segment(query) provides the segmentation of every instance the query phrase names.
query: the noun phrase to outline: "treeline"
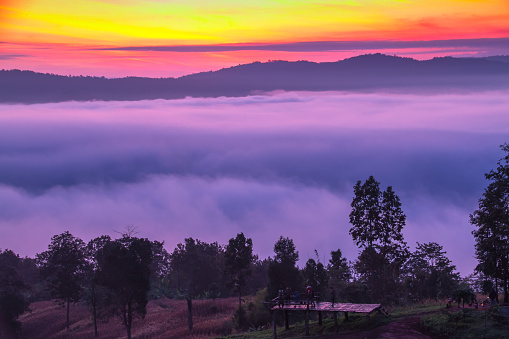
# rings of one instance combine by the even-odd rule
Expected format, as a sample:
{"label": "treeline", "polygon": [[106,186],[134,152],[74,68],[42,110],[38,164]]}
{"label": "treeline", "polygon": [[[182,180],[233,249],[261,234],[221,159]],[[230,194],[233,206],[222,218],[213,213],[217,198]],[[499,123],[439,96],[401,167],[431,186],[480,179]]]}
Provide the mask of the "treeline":
{"label": "treeline", "polygon": [[457,302],[472,302],[475,298],[474,290],[487,294],[502,289],[506,303],[508,298],[509,261],[509,144],[500,146],[508,154],[498,162],[497,169],[485,175],[491,181],[479,203],[479,208],[471,216],[471,222],[477,227],[473,234],[476,241],[476,255],[479,261],[474,274],[462,279],[441,245],[435,242],[418,244],[412,253],[404,239],[402,231],[407,221],[400,200],[390,185],[383,191],[373,176],[355,184],[349,219],[351,225],[350,234],[359,249],[359,256],[353,262],[344,257],[340,249],[332,251],[328,262],[321,262],[315,249],[316,259],[310,258],[301,269],[298,265],[299,254],[291,238],[281,236],[274,245],[274,256],[262,260],[253,254],[253,241],[240,232],[225,245],[187,238],[170,253],[164,248],[164,242],[135,237],[136,229],[129,226],[117,240],[105,235],[91,240],[87,243],[67,232],[53,236],[47,250],[31,258],[21,258],[10,250],[0,250],[0,325],[14,333],[20,328],[17,318],[27,310],[31,302],[42,300],[57,299],[65,308],[69,328],[70,303],[83,302],[89,306],[97,335],[97,319],[108,319],[114,315],[120,318],[130,339],[133,316],[145,316],[148,300],[162,297],[187,299],[189,312],[188,325],[192,330],[192,299],[238,296],[239,306],[235,319],[239,328],[249,325],[257,326],[266,322],[266,317],[247,313],[263,311],[263,307],[244,307],[242,296],[256,294],[268,301],[278,296],[278,291],[302,292],[309,284],[322,300],[357,303],[403,304],[425,299],[453,297]]}
{"label": "treeline", "polygon": [[[129,227],[117,240],[105,235],[91,240],[87,243],[67,232],[53,236],[47,250],[31,258],[21,258],[8,249],[0,253],[0,306],[4,320],[16,329],[16,318],[27,310],[30,302],[41,300],[56,299],[65,307],[68,327],[71,303],[84,302],[89,306],[96,333],[98,319],[108,319],[113,316],[119,317],[126,329],[127,337],[131,336],[132,320],[134,316],[144,316],[148,300],[162,297],[187,299],[189,308],[189,328],[192,329],[192,300],[198,298],[216,298],[237,295],[239,299],[239,310],[236,314],[237,326],[255,325],[246,323],[247,314],[242,305],[242,296],[264,290],[267,301],[277,296],[279,290],[303,291],[308,284],[324,300],[334,297],[336,302],[383,303],[397,303],[450,296],[460,283],[459,275],[438,243],[419,244],[414,252],[410,252],[403,241],[401,231],[405,218],[401,211],[399,200],[390,187],[383,194],[379,189],[379,183],[372,176],[363,184],[357,183],[350,217],[353,226],[350,232],[362,251],[355,262],[348,261],[339,249],[332,251],[330,261],[322,264],[316,251],[316,259],[309,259],[303,268],[298,267],[299,254],[292,239],[281,236],[274,246],[274,256],[262,260],[253,254],[253,241],[240,233],[225,246],[189,238],[178,244],[170,254],[165,250],[164,243],[136,237],[134,229]],[[267,318],[259,317],[262,325]]]}

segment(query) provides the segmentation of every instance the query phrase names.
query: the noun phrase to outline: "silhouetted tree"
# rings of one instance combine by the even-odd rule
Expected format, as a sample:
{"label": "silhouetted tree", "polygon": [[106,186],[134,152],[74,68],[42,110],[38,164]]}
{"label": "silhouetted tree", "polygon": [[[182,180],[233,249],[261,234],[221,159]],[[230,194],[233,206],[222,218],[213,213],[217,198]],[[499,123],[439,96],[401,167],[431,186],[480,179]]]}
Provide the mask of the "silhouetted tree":
{"label": "silhouetted tree", "polygon": [[151,298],[157,298],[161,296],[170,296],[170,287],[168,279],[168,275],[170,271],[170,255],[164,247],[164,242],[152,241],[152,248],[153,258],[152,263],[150,269],[150,274],[151,289],[149,294]]}
{"label": "silhouetted tree", "polygon": [[66,304],[67,309],[66,326],[69,330],[69,311],[71,302],[75,303],[80,300],[80,294],[82,290],[81,283],[87,268],[87,263],[85,259],[85,243],[80,239],[73,236],[67,231],[61,234],[53,236],[47,251],[41,253],[36,255],[37,264],[39,265],[43,277],[46,281],[48,289],[52,297],[56,298]]}
{"label": "silhouetted tree", "polygon": [[305,284],[313,286],[313,290],[323,297],[326,292],[327,288],[328,278],[328,273],[324,265],[319,260],[318,252],[315,249],[316,260],[312,259],[313,258],[308,259],[302,272]]}
{"label": "silhouetted tree", "polygon": [[289,287],[293,290],[301,289],[302,279],[298,267],[296,266],[299,256],[292,239],[281,236],[274,246],[275,257],[270,262],[268,272],[269,280],[268,295],[271,299],[277,294],[279,289],[285,289]]}
{"label": "silhouetted tree", "polygon": [[99,267],[97,260],[97,255],[100,250],[102,250],[105,245],[111,241],[110,236],[102,236],[90,240],[85,249],[86,257],[88,265],[84,282],[85,301],[89,304],[92,314],[92,318],[94,326],[94,333],[97,338],[98,334],[97,323],[98,309],[110,304],[107,301],[106,291],[97,281],[97,274]]}
{"label": "silhouetted tree", "polygon": [[500,148],[508,154],[499,161],[496,169],[484,175],[490,182],[479,202],[479,208],[470,215],[470,222],[477,227],[473,232],[475,242],[476,256],[479,262],[476,269],[489,277],[494,278],[496,287],[498,290],[498,281],[501,280],[504,292],[504,302],[509,302],[508,286],[509,276],[509,144],[503,144]]}
{"label": "silhouetted tree", "polygon": [[126,329],[128,339],[131,339],[131,333],[133,316],[139,315],[143,318],[146,313],[146,306],[148,302],[148,294],[150,287],[150,267],[153,258],[152,247],[152,243],[147,239],[134,237],[125,233],[121,238],[113,241],[106,241],[102,247],[98,250],[96,258],[98,266],[97,271],[97,282],[108,289],[113,296],[112,305],[117,314],[119,315]]}
{"label": "silhouetted tree", "polygon": [[336,301],[342,300],[346,298],[345,292],[345,288],[349,283],[352,277],[351,270],[348,264],[347,259],[343,257],[340,249],[335,251],[331,251],[331,258],[327,266],[327,270],[329,279],[329,287],[334,291],[338,298]]}
{"label": "silhouetted tree", "polygon": [[28,309],[29,304],[24,293],[28,290],[28,286],[23,281],[17,270],[18,266],[21,261],[18,255],[14,254],[11,250],[0,251],[0,326],[5,325],[10,328],[6,329],[0,329],[0,334],[10,337],[9,333],[15,338],[15,333],[19,328],[20,325],[16,319]]}
{"label": "silhouetted tree", "polygon": [[417,300],[433,298],[436,299],[451,296],[454,290],[458,288],[460,278],[458,272],[455,272],[456,268],[446,256],[442,246],[434,242],[422,244],[418,243],[415,252],[412,253],[406,265],[408,272],[406,283],[409,295],[413,300]]}
{"label": "silhouetted tree", "polygon": [[[253,249],[252,239],[248,238],[246,239],[243,233],[239,233],[235,238],[231,238],[225,249],[225,261],[224,261],[226,281],[229,286],[234,286],[238,294],[239,304],[239,310],[241,307],[241,300],[242,290],[246,283],[246,279],[251,275],[251,264],[255,258],[252,253]],[[242,326],[242,319],[240,319],[239,325]]]}
{"label": "silhouetted tree", "polygon": [[352,210],[349,216],[352,226],[350,233],[353,239],[362,250],[355,267],[361,278],[369,286],[373,299],[381,302],[381,297],[385,301],[394,300],[401,291],[400,286],[400,277],[401,269],[408,256],[408,248],[403,239],[402,230],[405,224],[406,217],[401,208],[401,202],[390,185],[383,193],[380,189],[380,184],[371,175],[362,185],[360,180],[354,185],[354,197],[351,204]]}
{"label": "silhouetted tree", "polygon": [[220,284],[224,265],[223,260],[224,252],[217,242],[209,244],[190,238],[186,238],[184,243],[179,243],[170,256],[170,267],[169,278],[176,288],[178,294],[186,298],[188,305],[188,326],[191,331],[193,326],[192,317],[192,299],[200,295],[215,297],[218,295],[218,285]]}

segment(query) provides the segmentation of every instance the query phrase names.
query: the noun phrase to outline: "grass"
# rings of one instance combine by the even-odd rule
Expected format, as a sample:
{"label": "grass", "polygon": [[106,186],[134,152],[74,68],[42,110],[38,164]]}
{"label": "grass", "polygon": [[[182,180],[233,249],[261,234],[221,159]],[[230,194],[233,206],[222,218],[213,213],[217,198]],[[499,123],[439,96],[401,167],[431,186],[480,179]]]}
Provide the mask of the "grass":
{"label": "grass", "polygon": [[[332,316],[324,313],[323,324],[319,327],[316,313],[311,313],[310,321],[309,325],[310,329],[309,333],[311,337],[317,337],[331,335],[336,333],[344,335],[350,335],[355,336],[355,333],[375,330],[381,326],[413,316],[418,316],[430,313],[436,313],[445,308],[446,302],[444,301],[428,300],[406,306],[400,306],[387,309],[391,316],[387,317],[379,313],[375,313],[370,316],[370,322],[366,321],[366,316],[361,314],[349,314],[349,321],[345,321],[342,313],[338,313],[338,331],[337,333]],[[278,338],[294,338],[305,337],[305,324],[302,313],[299,320],[299,315],[290,313],[290,330],[286,331],[283,323],[278,324],[277,329],[277,334]],[[262,331],[238,334],[229,336],[228,338],[242,339],[255,338],[270,338],[274,335],[271,327]],[[282,315],[278,313],[278,320],[282,322]]]}
{"label": "grass", "polygon": [[[310,335],[314,337],[327,336],[336,333],[354,338],[357,334],[365,332],[391,334],[390,328],[407,324],[409,320],[419,329],[419,317],[421,326],[426,329],[426,333],[435,337],[460,338],[498,338],[507,337],[509,332],[509,323],[506,318],[491,315],[483,310],[450,308],[445,310],[445,302],[429,300],[411,305],[394,307],[388,310],[392,315],[388,318],[378,313],[372,314],[368,323],[364,315],[349,314],[349,321],[345,322],[342,314],[338,313],[339,332],[336,332],[332,315],[323,313],[323,325],[319,326],[316,312],[312,312],[310,319]],[[209,300],[193,300],[194,326],[191,332],[187,329],[187,305],[185,300],[161,299],[150,301],[145,319],[136,319],[133,326],[133,338],[226,338],[244,339],[251,338],[271,338],[273,334],[270,322],[256,330],[237,333],[234,327],[233,315],[238,306],[236,298]],[[53,302],[39,302],[31,305],[32,312],[24,314],[20,319],[22,326],[22,338],[93,338],[93,327],[89,311],[85,305],[72,305],[71,310],[71,324],[69,332],[65,328],[65,310]],[[290,330],[285,331],[282,313],[277,314],[278,325],[277,332],[279,338],[297,338],[305,336],[304,312],[290,312]],[[125,336],[125,331],[118,318],[112,318],[107,322],[99,322],[99,337],[104,338],[120,338]],[[246,306],[257,298],[256,297],[246,298]],[[266,312],[262,309],[256,312]]]}
{"label": "grass", "polygon": [[421,319],[421,325],[430,333],[443,338],[501,338],[508,337],[509,331],[509,319],[498,316],[495,309],[480,310],[470,309],[467,308],[449,312],[444,310],[438,313],[423,316]]}
{"label": "grass", "polygon": [[[193,300],[193,331],[189,331],[187,325],[187,302],[183,300],[161,299],[150,301],[147,307],[147,313],[144,319],[138,318],[134,320],[132,332],[134,338],[206,338],[229,335],[233,330],[233,321],[232,316],[237,304],[237,298],[209,300]],[[65,327],[65,310],[52,301],[34,303],[30,305],[32,312],[20,316],[22,338],[94,338],[94,332],[90,312],[84,304],[71,305],[70,316],[70,328],[68,332]],[[113,317],[107,322],[98,322],[99,338],[124,338],[126,332],[118,317]]]}

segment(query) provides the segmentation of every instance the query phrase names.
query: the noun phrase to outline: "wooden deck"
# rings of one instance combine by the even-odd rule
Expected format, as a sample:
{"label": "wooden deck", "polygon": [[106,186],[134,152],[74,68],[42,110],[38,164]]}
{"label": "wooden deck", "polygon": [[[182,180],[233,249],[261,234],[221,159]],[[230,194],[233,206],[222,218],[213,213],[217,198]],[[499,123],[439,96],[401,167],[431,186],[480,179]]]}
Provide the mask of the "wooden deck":
{"label": "wooden deck", "polygon": [[[383,306],[380,304],[363,304],[341,303],[334,303],[333,307],[331,302],[318,302],[314,305],[310,305],[309,308],[310,311],[335,312],[341,312],[362,313],[369,314],[381,308]],[[307,310],[307,304],[285,303],[281,308],[277,304],[270,309],[277,312],[279,310],[284,311],[303,311]]]}

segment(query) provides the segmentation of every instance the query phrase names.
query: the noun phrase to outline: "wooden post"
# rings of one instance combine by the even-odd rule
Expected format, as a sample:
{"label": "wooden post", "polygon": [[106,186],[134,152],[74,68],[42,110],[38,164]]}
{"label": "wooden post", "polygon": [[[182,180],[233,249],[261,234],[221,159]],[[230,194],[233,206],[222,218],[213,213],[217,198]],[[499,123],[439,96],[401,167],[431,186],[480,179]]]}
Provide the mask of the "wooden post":
{"label": "wooden post", "polygon": [[320,311],[318,311],[318,316],[319,326],[322,326],[322,312]]}
{"label": "wooden post", "polygon": [[345,314],[345,322],[348,321],[348,312],[344,312]]}
{"label": "wooden post", "polygon": [[333,314],[334,322],[335,330],[337,331],[339,326],[338,323],[338,321],[337,312],[334,312]]}
{"label": "wooden post", "polygon": [[277,335],[276,322],[276,313],[273,309],[272,313],[272,317],[273,333],[273,338],[276,339],[277,339]]}
{"label": "wooden post", "polygon": [[305,323],[305,330],[306,336],[309,336],[309,304],[307,310],[306,308]]}
{"label": "wooden post", "polygon": [[289,326],[289,314],[287,310],[284,311],[285,319],[285,330],[289,330],[290,329]]}
{"label": "wooden post", "polygon": [[370,322],[370,314],[367,314],[366,317],[367,324],[368,323]]}

